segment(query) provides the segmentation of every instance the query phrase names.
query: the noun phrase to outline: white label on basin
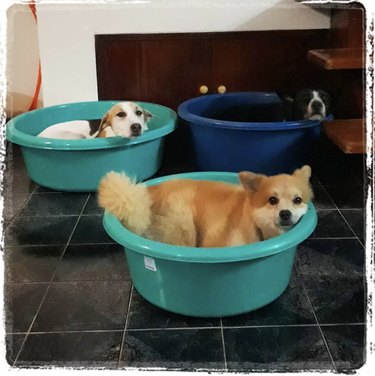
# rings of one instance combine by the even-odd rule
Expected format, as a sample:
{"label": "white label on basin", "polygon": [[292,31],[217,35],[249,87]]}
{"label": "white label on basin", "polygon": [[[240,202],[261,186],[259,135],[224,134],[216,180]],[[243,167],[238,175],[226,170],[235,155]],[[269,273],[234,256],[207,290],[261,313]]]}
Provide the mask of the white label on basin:
{"label": "white label on basin", "polygon": [[153,271],[157,271],[155,263],[155,260],[152,258],[145,256],[144,255],[144,260],[145,268]]}

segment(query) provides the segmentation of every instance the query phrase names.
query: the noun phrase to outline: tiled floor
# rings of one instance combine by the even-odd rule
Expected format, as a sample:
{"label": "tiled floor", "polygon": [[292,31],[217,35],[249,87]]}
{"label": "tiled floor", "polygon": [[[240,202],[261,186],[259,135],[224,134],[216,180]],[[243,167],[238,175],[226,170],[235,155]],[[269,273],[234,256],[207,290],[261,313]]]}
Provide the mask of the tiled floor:
{"label": "tiled floor", "polygon": [[[329,370],[339,372],[359,368],[364,362],[365,321],[364,238],[363,180],[361,156],[345,156],[322,140],[320,158],[314,165],[313,183],[315,194],[315,204],[319,211],[319,223],[313,235],[300,246],[289,287],[281,297],[269,305],[252,313],[221,319],[202,319],[181,316],[164,311],[149,304],[133,289],[123,251],[104,231],[102,225],[102,212],[96,205],[95,194],[77,193],[58,193],[39,187],[28,179],[19,149],[10,146],[7,158],[8,166],[3,194],[6,200],[4,217],[5,237],[5,284],[7,361],[15,367],[72,366],[115,368],[135,367],[139,368],[160,367],[170,369],[195,370],[262,371]],[[185,170],[165,165],[160,174]]]}

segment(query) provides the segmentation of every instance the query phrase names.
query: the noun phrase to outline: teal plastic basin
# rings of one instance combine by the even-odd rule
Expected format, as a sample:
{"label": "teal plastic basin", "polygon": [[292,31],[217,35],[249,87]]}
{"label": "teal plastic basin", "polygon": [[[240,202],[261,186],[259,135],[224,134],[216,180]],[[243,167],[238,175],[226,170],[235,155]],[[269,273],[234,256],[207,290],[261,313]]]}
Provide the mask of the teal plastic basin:
{"label": "teal plastic basin", "polygon": [[[146,300],[159,307],[169,311],[190,316],[203,317],[219,317],[235,315],[255,310],[271,302],[281,295],[288,285],[294,261],[297,246],[313,232],[317,223],[317,215],[313,204],[309,204],[309,209],[296,226],[288,232],[272,239],[243,246],[215,248],[196,248],[170,245],[146,239],[129,231],[113,216],[106,212],[103,220],[104,228],[113,239],[124,247],[131,276],[135,288]],[[167,176],[147,181],[146,185],[155,185],[167,180],[178,178],[202,179],[222,181],[239,184],[237,173],[217,172],[198,172]]]}
{"label": "teal plastic basin", "polygon": [[106,111],[120,101],[99,101],[74,103],[48,107],[25,113],[14,118],[7,123],[6,130],[6,136],[8,140],[21,146],[27,171],[31,179],[40,185],[51,189],[65,191],[95,191],[101,178],[109,171],[125,171],[139,181],[146,179],[155,174],[161,164],[165,136],[173,131],[176,127],[176,113],[168,107],[144,102],[136,102],[156,116],[148,123],[149,129],[143,135],[133,140],[118,137],[78,140],[62,140],[36,137],[40,132],[50,125],[71,120],[83,120],[100,119]]}

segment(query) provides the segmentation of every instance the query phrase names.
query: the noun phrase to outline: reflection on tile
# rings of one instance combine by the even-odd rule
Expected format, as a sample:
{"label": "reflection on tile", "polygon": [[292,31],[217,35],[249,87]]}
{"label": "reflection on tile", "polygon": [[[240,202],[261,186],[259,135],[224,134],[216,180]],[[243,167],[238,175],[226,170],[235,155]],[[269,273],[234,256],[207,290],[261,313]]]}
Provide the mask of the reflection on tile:
{"label": "reflection on tile", "polygon": [[306,327],[302,326],[295,326],[291,327],[252,328],[230,329],[224,329],[225,348],[228,367],[230,371],[239,371],[248,372],[252,370],[261,371],[261,370],[286,372],[287,371],[291,372],[299,370],[310,370],[314,369],[327,370],[332,370],[333,366],[323,340],[317,327],[313,326]]}
{"label": "reflection on tile", "polygon": [[327,342],[338,372],[343,372],[348,373],[360,368],[364,364],[365,358],[365,325],[340,325],[338,326],[322,326],[322,330]]}
{"label": "reflection on tile", "polygon": [[7,192],[11,192],[14,194],[25,194],[33,192],[36,189],[37,185],[24,173],[13,173],[15,174],[9,173],[8,177],[4,183],[4,190]]}
{"label": "reflection on tile", "polygon": [[318,212],[318,223],[316,228],[311,237],[314,238],[331,238],[342,237],[354,237],[354,234],[340,214],[338,210],[322,210]]}
{"label": "reflection on tile", "polygon": [[13,365],[19,351],[25,338],[26,334],[8,334],[5,336],[6,348],[6,359],[9,365]]}
{"label": "reflection on tile", "polygon": [[5,161],[5,166],[6,168],[4,177],[5,179],[6,180],[10,178],[15,175],[22,175],[26,176],[27,174],[26,166],[25,165],[24,160],[21,154],[15,153],[9,150],[8,149],[6,154]]}
{"label": "reflection on tile", "polygon": [[293,275],[286,291],[278,298],[273,302],[264,307],[249,313],[225,318],[223,318],[223,326],[249,326],[286,325],[309,324],[316,324],[308,299],[301,283],[297,276]]}
{"label": "reflection on tile", "polygon": [[65,245],[77,221],[77,217],[74,216],[70,217],[18,217],[12,222],[5,233],[5,246],[18,245],[46,245],[50,244],[57,245]]}
{"label": "reflection on tile", "polygon": [[57,193],[49,194],[34,194],[19,214],[21,216],[46,216],[69,215],[79,215],[87,199],[88,194],[76,193]]}
{"label": "reflection on tile", "polygon": [[119,330],[124,328],[130,290],[130,282],[123,280],[119,281],[100,281],[52,283],[50,288],[31,330],[34,332],[39,331],[56,331],[79,330]]}
{"label": "reflection on tile", "polygon": [[34,193],[36,194],[43,193],[62,193],[62,191],[56,190],[41,186],[38,186],[38,187],[35,191]]}
{"label": "reflection on tile", "polygon": [[161,328],[204,327],[220,327],[220,319],[216,318],[208,319],[210,318],[199,318],[186,316],[172,313],[157,307],[143,299],[134,288],[131,302],[127,329],[140,329]]}
{"label": "reflection on tile", "polygon": [[92,215],[88,216],[82,216],[79,221],[71,240],[70,244],[95,243],[114,243],[113,239],[109,237],[109,236],[104,229],[103,224],[103,219],[101,215]]}
{"label": "reflection on tile", "polygon": [[364,274],[365,254],[364,249],[357,239],[308,239],[299,245],[297,254],[296,263],[297,268],[300,274],[310,275],[324,275],[328,276],[339,275],[346,275],[351,276]]}
{"label": "reflection on tile", "polygon": [[28,329],[36,313],[49,284],[47,283],[36,283],[32,284],[14,283],[9,283],[4,285],[6,333],[26,332]]}
{"label": "reflection on tile", "polygon": [[123,247],[118,244],[92,244],[88,245],[69,245],[66,250],[54,277],[54,281],[70,281],[109,280],[124,279],[130,281],[130,275],[128,270],[127,263]]}
{"label": "reflection on tile", "polygon": [[303,276],[306,289],[314,309],[321,324],[336,323],[364,323],[365,304],[364,285],[364,277],[330,276],[309,275]]}
{"label": "reflection on tile", "polygon": [[181,329],[179,330],[157,330],[135,331],[127,332],[124,340],[124,344],[120,366],[125,367],[150,368],[160,367],[170,369],[174,369],[190,371],[198,369],[214,369],[223,370],[225,366],[221,332],[220,329]]}
{"label": "reflection on tile", "polygon": [[350,226],[354,231],[358,238],[362,241],[364,240],[365,236],[365,211],[361,209],[347,209],[345,210],[341,210],[341,212],[345,219],[349,224]]}
{"label": "reflection on tile", "polygon": [[116,368],[119,355],[122,336],[122,331],[116,332],[97,332],[63,333],[56,333],[30,334],[27,338],[16,364],[19,367],[24,365],[33,367],[40,366],[80,367],[91,368],[91,367],[112,368]]}
{"label": "reflection on tile", "polygon": [[15,247],[10,247],[5,249],[4,261],[5,265],[5,280],[8,282],[49,282],[53,274],[61,256],[65,246],[17,246]]}
{"label": "reflection on tile", "polygon": [[17,214],[19,210],[24,204],[29,197],[31,195],[27,193],[28,194],[10,194],[4,197],[4,205],[3,218],[7,219],[11,219]]}

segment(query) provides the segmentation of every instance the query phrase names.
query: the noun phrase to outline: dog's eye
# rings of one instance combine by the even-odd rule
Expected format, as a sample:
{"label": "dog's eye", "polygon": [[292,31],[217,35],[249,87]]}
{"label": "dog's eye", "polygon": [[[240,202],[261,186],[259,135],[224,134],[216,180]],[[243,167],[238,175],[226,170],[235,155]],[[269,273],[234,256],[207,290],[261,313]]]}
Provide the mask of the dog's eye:
{"label": "dog's eye", "polygon": [[273,196],[271,196],[268,200],[269,204],[272,205],[277,205],[279,201],[279,199],[277,197]]}
{"label": "dog's eye", "polygon": [[310,95],[306,94],[308,95],[305,95],[303,96],[303,100],[307,101],[306,102],[310,101]]}
{"label": "dog's eye", "polygon": [[138,110],[136,112],[135,110],[135,114],[138,116],[140,116],[144,113],[142,111]]}
{"label": "dog's eye", "polygon": [[293,203],[297,205],[300,205],[302,202],[302,198],[300,197],[296,197],[293,199]]}
{"label": "dog's eye", "polygon": [[121,118],[122,118],[126,117],[126,113],[124,112],[120,112],[115,115],[117,116]]}

